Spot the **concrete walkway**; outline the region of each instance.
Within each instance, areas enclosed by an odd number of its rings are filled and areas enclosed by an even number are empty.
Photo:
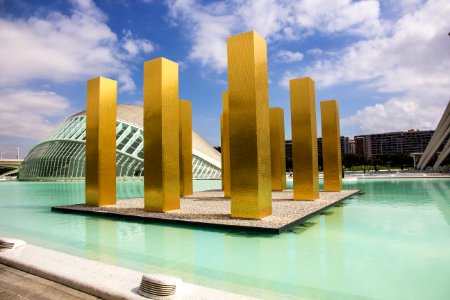
[[[11,299],[24,300],[28,299],[33,300],[51,300],[55,299],[76,300],[94,300],[99,298],[73,289],[68,287],[19,270],[2,264],[0,264],[0,299]]]
[[[149,299],[143,297],[138,294],[138,290],[143,273],[120,267],[99,262],[47,249],[29,244],[16,249],[0,252],[0,263],[50,280],[97,297],[104,299],[133,299],[140,300]],[[184,282],[177,287],[177,292],[175,296],[170,297],[171,300],[194,300],[211,299],[220,300],[231,299],[235,300],[246,299],[256,299],[253,298]],[[17,290],[12,289],[12,295],[19,294],[19,298],[12,297],[11,299],[22,299],[18,292],[20,285],[19,283]],[[30,299],[69,299],[64,297],[48,298],[41,298],[29,296]],[[36,294],[39,295],[45,293],[36,286]],[[0,290],[0,299],[8,298],[1,295],[2,290]],[[94,298],[72,298],[75,299],[96,299]],[[3,288],[7,294],[9,289]],[[86,295],[83,292],[79,295]]]

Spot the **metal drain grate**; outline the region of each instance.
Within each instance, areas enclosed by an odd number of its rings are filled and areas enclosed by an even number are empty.
[[[0,251],[12,250],[25,245],[26,243],[25,241],[16,239],[8,238],[0,238]]]
[[[163,275],[153,274],[149,274],[147,275],[143,275],[141,283],[139,289],[139,294],[145,297],[156,299],[169,299],[168,297],[174,296],[178,289],[179,291],[182,280],[178,278]]]

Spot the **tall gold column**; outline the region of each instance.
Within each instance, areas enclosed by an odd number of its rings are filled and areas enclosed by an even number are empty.
[[[144,128],[144,208],[149,211],[164,212],[180,208],[180,185],[179,152],[179,112],[178,89],[178,64],[164,58],[157,58],[144,63],[144,118],[143,122]]]
[[[95,206],[103,206],[116,204],[116,123],[117,81],[102,77],[97,77],[87,81],[86,136],[86,155],[85,178],[85,199],[86,205]]]
[[[220,123],[221,141],[221,167],[222,167],[221,171],[222,179],[221,184],[223,192],[224,190],[224,155],[223,150],[224,138],[223,129],[224,131],[223,124],[223,114],[220,114]]]
[[[251,31],[228,38],[227,42],[228,62],[228,75],[230,148],[231,209],[231,216],[241,218],[254,218],[258,219],[271,215],[272,211],[270,155],[270,135],[268,93],[267,54],[266,41],[255,32]]]
[[[270,108],[270,134],[271,156],[271,163],[272,185],[272,190],[279,191],[286,189],[286,169],[285,146],[285,141],[284,118],[284,113],[283,108]]]
[[[180,148],[179,152],[180,162],[179,160],[180,168],[180,196],[188,196],[193,194],[192,155],[192,103],[188,101],[184,100],[180,100],[179,105],[179,114],[180,125],[179,144]]]
[[[296,79],[290,81],[290,95],[291,115],[292,137],[292,151],[293,173],[293,188],[294,200],[314,200],[319,198],[318,168],[317,136],[314,81],[308,77]]]
[[[340,134],[339,113],[338,102],[335,100],[330,100],[320,102],[321,113],[322,135],[322,147],[324,171],[324,191],[342,191],[342,166],[341,155]]]
[[[222,141],[221,145],[222,161],[222,176],[224,196],[230,199],[231,195],[230,169],[230,147],[229,143],[230,139],[229,124],[229,105],[228,92],[224,91],[222,94],[223,113],[222,130]]]

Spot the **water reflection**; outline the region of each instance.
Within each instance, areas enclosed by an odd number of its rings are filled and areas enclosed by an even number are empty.
[[[282,235],[263,235],[179,226],[143,223],[50,212],[50,207],[54,205],[72,204],[84,202],[84,183],[16,183],[0,184],[0,234],[16,236],[34,244],[110,263],[144,272],[155,272],[177,276],[189,282],[269,299],[291,299],[303,298],[326,299],[349,299],[368,298],[391,299],[445,299],[450,292],[448,281],[450,237],[448,233],[450,228],[450,180],[383,180],[377,179],[352,181],[351,188],[358,188],[366,192],[346,200],[346,204],[331,209],[324,214],[318,216]],[[142,190],[142,182],[118,183],[118,198],[138,197]]]

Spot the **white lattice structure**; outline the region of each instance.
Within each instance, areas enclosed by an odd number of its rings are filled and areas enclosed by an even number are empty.
[[[21,165],[19,175],[19,180],[80,180],[85,178],[85,150],[86,128],[86,117],[84,111],[67,118],[55,130],[32,149]],[[117,110],[116,135],[116,175],[119,180],[132,180],[143,176],[143,161],[144,157],[143,148],[143,107],[132,105],[118,105]],[[221,155],[196,133],[192,131],[193,141],[193,179],[221,179]]]

